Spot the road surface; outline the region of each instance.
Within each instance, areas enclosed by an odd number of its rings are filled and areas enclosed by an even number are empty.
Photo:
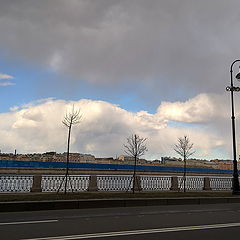
[[[139,207],[123,208],[88,209],[70,210],[59,210],[28,212],[6,213],[0,213],[0,239],[3,240],[33,240],[68,240],[72,239],[127,240],[154,240],[189,239],[198,240],[217,239],[217,240],[234,238],[237,239],[240,237],[240,203],[233,204],[190,205],[166,206]]]

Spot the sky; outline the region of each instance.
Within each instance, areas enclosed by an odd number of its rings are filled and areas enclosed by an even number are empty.
[[[193,157],[204,159],[232,159],[232,151],[230,95],[225,89],[230,83],[230,65],[236,59],[240,58],[240,34],[239,30],[240,14],[240,2],[236,0],[120,0],[20,0],[0,0],[0,148],[2,152],[10,152],[27,153],[53,151],[62,152],[66,151],[67,130],[62,123],[65,114],[70,111],[73,105],[81,110],[82,117],[81,122],[73,127],[70,151],[93,154],[97,157],[114,157],[124,154],[124,146],[127,137],[134,133],[146,138],[148,151],[144,157],[150,160],[159,159],[164,156],[177,156],[173,149],[179,137],[188,136],[196,151]],[[237,143],[240,142],[239,127],[240,119],[240,97],[236,91],[235,99]],[[239,65],[235,64],[233,70],[234,76],[239,70]],[[234,80],[236,87],[240,83]]]

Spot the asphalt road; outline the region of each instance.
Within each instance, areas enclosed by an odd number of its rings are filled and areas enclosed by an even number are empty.
[[[125,240],[129,239],[134,240],[154,240],[165,239],[169,240],[188,239],[198,240],[215,239],[219,240],[233,238],[238,239],[240,236],[240,203],[234,204],[189,205],[141,207],[93,209],[71,210],[58,210],[30,212],[0,213],[0,240],[7,240],[26,239],[45,240],[88,239]]]

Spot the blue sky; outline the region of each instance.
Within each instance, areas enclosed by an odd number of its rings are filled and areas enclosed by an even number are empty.
[[[159,95],[154,91],[151,96],[152,86],[141,82],[139,83],[129,81],[108,86],[108,84],[92,83],[84,79],[78,78],[75,76],[69,76],[55,71],[46,66],[41,65],[17,58],[6,56],[0,56],[1,73],[6,73],[13,77],[11,81],[14,85],[4,87],[0,88],[0,99],[2,103],[0,107],[0,112],[8,112],[11,107],[23,105],[39,99],[49,98],[71,100],[78,100],[83,98],[95,100],[103,100],[118,105],[127,110],[134,112],[144,110],[154,114],[161,101],[178,101],[187,99],[195,96],[194,92],[185,94],[185,88],[181,86],[174,86],[169,91],[171,92],[166,94],[161,90]],[[165,84],[168,85],[167,82],[163,84],[163,89]]]
[[[7,73],[14,78],[10,81],[15,84],[13,85],[0,88],[0,99],[1,103],[0,110],[2,112],[8,112],[12,106],[20,106],[39,99],[49,98],[71,100],[78,100],[82,98],[107,101],[120,106],[127,110],[135,112],[145,109],[153,114],[156,110],[156,104],[148,104],[137,95],[136,86],[130,84],[116,85],[116,89],[110,88],[108,90],[108,86],[99,84],[92,84],[83,79],[77,79],[74,77],[62,75],[48,68],[27,62],[20,61],[19,59],[10,59],[6,56],[4,57],[0,57],[1,73]],[[72,83],[72,87],[68,85]],[[137,88],[141,88],[138,85]]]

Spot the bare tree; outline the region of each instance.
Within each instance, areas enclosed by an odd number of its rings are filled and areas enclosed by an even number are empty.
[[[176,153],[178,153],[182,158],[183,156],[184,166],[183,182],[184,184],[184,192],[186,192],[186,161],[189,157],[195,153],[195,151],[193,149],[193,143],[190,143],[190,141],[188,137],[186,136],[178,138],[178,143],[174,145],[174,149]]]
[[[82,117],[82,115],[80,115],[80,111],[79,109],[75,110],[73,104],[72,110],[71,112],[67,112],[62,122],[68,129],[68,133],[67,148],[67,158],[66,163],[67,163],[66,167],[66,171],[65,176],[63,180],[64,181],[65,179],[64,192],[66,195],[67,189],[68,176],[69,168],[69,157],[70,141],[72,126],[78,124],[80,121]],[[58,190],[59,191],[62,185],[62,182]]]
[[[146,143],[145,143],[147,139],[145,138],[139,138],[141,137],[135,134],[127,138],[127,144],[124,144],[125,152],[128,156],[130,156],[134,158],[134,166],[133,181],[133,193],[134,195],[135,187],[135,182],[136,168],[137,160],[140,156],[144,155],[147,150]]]

